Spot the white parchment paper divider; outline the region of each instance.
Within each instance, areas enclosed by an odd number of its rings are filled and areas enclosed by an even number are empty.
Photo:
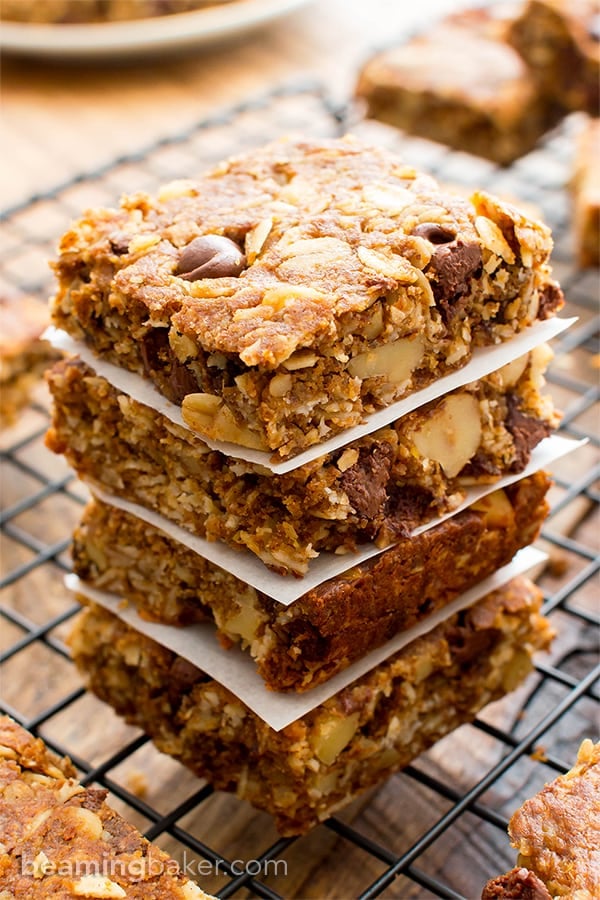
[[[287,460],[279,462],[273,460],[271,453],[242,447],[235,444],[201,438],[209,447],[231,457],[259,464],[277,474],[283,474],[341,447],[382,427],[446,393],[485,376],[543,343],[552,339],[575,323],[577,318],[563,319],[555,317],[534,324],[506,342],[476,349],[470,362],[462,368],[438,379],[432,384],[387,407],[368,416],[365,422],[306,450]],[[42,336],[55,347],[70,354],[77,355],[98,374],[119,390],[141,403],[154,409],[185,429],[190,430],[183,421],[180,408],[161,394],[149,380],[98,358],[84,342],[74,339],[64,331],[50,325]]]
[[[109,610],[133,628],[190,661],[233,693],[272,728],[277,732],[310,711],[414,640],[457,612],[472,605],[483,596],[538,565],[547,558],[546,554],[532,547],[528,547],[518,553],[511,562],[462,595],[450,604],[411,629],[403,632],[332,678],[327,682],[301,694],[279,694],[266,688],[250,655],[235,647],[225,651],[219,644],[213,624],[204,623],[183,627],[168,626],[146,621],[138,616],[133,607],[124,605],[118,596],[94,589],[72,574],[66,575],[65,582],[69,590],[79,593]]]
[[[221,542],[209,541],[185,530],[159,514],[138,504],[108,493],[95,483],[87,480],[88,486],[99,499],[110,505],[124,510],[158,529],[203,557],[284,605],[289,605],[311,589],[341,574],[356,565],[382,553],[389,548],[379,548],[372,543],[360,545],[356,552],[342,555],[324,551],[309,563],[308,571],[301,579],[292,575],[282,576],[268,569],[257,556],[245,549],[236,550]],[[454,510],[415,529],[411,536],[420,534],[458,513],[489,493],[512,484],[531,474],[550,466],[558,459],[586,443],[586,440],[578,441],[555,435],[543,440],[532,452],[530,462],[522,472],[507,476],[492,484],[474,486],[468,489],[465,501]]]

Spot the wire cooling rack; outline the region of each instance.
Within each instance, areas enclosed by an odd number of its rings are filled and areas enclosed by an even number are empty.
[[[270,818],[231,796],[217,793],[154,748],[143,735],[121,722],[110,709],[84,691],[64,643],[77,608],[61,583],[69,565],[68,544],[87,494],[60,459],[43,448],[43,437],[48,421],[48,401],[43,385],[16,426],[2,433],[2,587],[0,647],[2,709],[74,761],[84,782],[106,786],[117,809],[197,876],[202,887],[221,896],[369,898],[374,896],[477,898],[486,879],[511,867],[516,859],[506,836],[507,819],[521,802],[573,763],[581,738],[595,735],[598,719],[598,472],[598,272],[574,268],[568,183],[579,120],[569,118],[542,146],[507,169],[352,118],[334,108],[317,86],[298,86],[278,91],[199,123],[193,128],[33,197],[0,215],[0,285],[46,297],[52,287],[47,261],[62,230],[86,206],[115,203],[120,192],[154,187],[171,178],[193,175],[215,160],[283,133],[319,136],[337,134],[348,128],[397,147],[407,160],[455,185],[484,187],[533,205],[553,228],[556,244],[553,267],[568,297],[568,314],[580,316],[578,323],[557,342],[549,382],[556,404],[565,411],[562,432],[588,441],[587,446],[555,465],[554,508],[541,537],[551,561],[538,578],[545,594],[545,610],[558,633],[551,653],[538,659],[535,672],[515,694],[485,709],[474,724],[462,727],[404,770],[301,839],[278,838]]]

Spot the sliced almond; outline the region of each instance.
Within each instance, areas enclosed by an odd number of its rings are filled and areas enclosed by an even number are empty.
[[[482,433],[479,405],[475,397],[468,393],[452,394],[441,402],[434,412],[413,434],[413,443],[421,456],[439,463],[449,478],[454,478],[475,453],[480,445]]]
[[[503,386],[507,388],[516,385],[526,368],[529,360],[529,353],[511,361],[502,367],[497,373]]]
[[[424,349],[423,339],[418,335],[410,338],[404,338],[389,344],[384,344],[355,356],[348,365],[348,370],[351,375],[362,379],[377,376],[384,376],[391,384],[401,384],[408,379],[423,357]]]

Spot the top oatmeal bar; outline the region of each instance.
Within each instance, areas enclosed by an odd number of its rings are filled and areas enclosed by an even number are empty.
[[[279,141],[247,155],[231,159],[198,180],[170,183],[153,198],[143,192],[123,198],[119,210],[91,210],[63,236],[57,263],[58,289],[53,302],[54,323],[88,344],[98,356],[149,378],[168,399],[180,404],[186,424],[204,437],[269,451],[284,458],[360,423],[369,414],[468,362],[474,347],[505,341],[536,319],[546,318],[562,305],[562,293],[549,274],[550,232],[544,225],[482,191],[468,201],[447,191],[388,151],[347,138],[317,142]]]

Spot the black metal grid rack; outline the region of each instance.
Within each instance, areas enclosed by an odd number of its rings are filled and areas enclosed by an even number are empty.
[[[545,610],[559,633],[550,656],[539,658],[535,673],[514,695],[485,709],[473,726],[464,726],[387,783],[301,839],[279,839],[268,818],[231,797],[218,794],[155,750],[146,737],[126,726],[82,688],[64,641],[77,607],[62,586],[70,535],[86,494],[61,461],[42,447],[48,419],[48,401],[42,387],[17,425],[1,434],[3,485],[2,517],[3,563],[0,642],[1,708],[75,762],[84,782],[107,786],[115,806],[179,860],[196,859],[203,887],[222,896],[421,897],[477,897],[485,880],[515,864],[506,836],[507,820],[520,802],[573,763],[580,740],[597,730],[599,659],[597,504],[599,496],[597,271],[578,271],[573,264],[571,218],[567,186],[579,120],[569,119],[540,148],[507,169],[381,128],[352,121],[330,104],[317,85],[284,88],[200,123],[190,130],[73,179],[0,215],[0,269],[3,286],[46,296],[51,282],[47,261],[62,230],[85,206],[114,203],[119,194],[197,172],[214,160],[282,133],[338,134],[347,127],[398,146],[407,159],[450,183],[485,187],[534,204],[553,228],[555,240],[554,268],[568,297],[568,313],[580,316],[577,324],[557,341],[549,381],[557,405],[565,411],[562,432],[589,441],[585,447],[555,465],[554,507],[542,536],[551,561],[539,578],[545,593]],[[224,820],[228,823],[227,839],[220,837]]]

